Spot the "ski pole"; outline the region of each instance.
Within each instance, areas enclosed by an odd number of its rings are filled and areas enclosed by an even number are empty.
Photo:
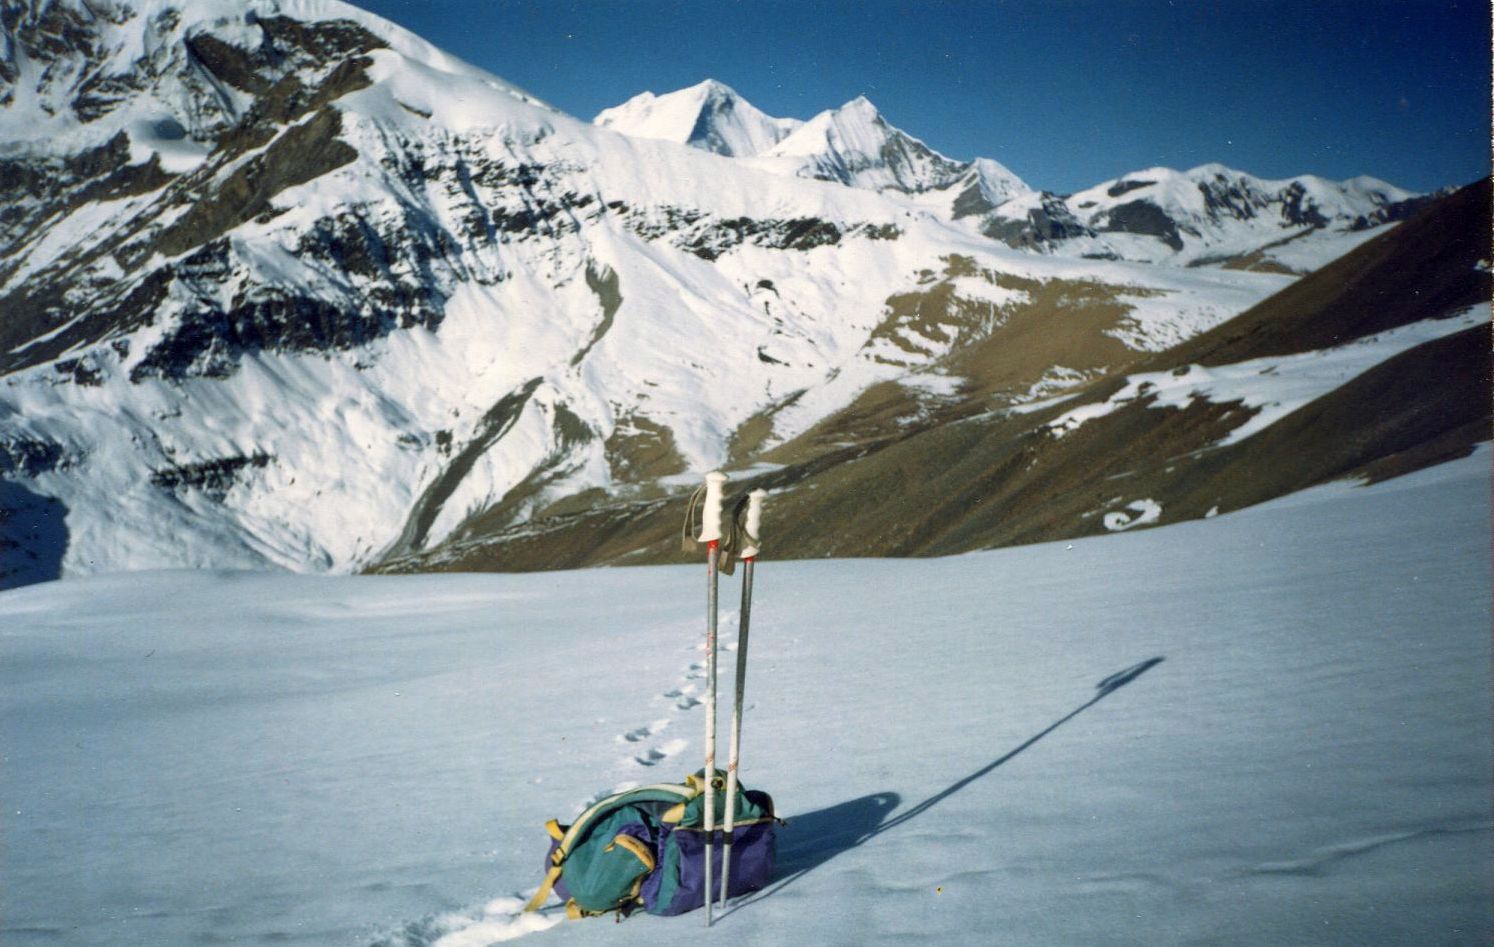
[[[717,560],[719,544],[722,536],[721,523],[723,488],[727,478],[719,470],[706,474],[706,490],[702,513],[702,530],[699,541],[708,543],[707,556],[708,577],[707,598],[706,667],[707,683],[705,757],[705,792],[704,825],[706,840],[704,852],[705,916],[707,928],[712,924],[712,866],[714,851],[715,811],[716,700],[717,694]]]
[[[766,490],[756,489],[749,493],[745,530],[746,534],[745,545],[739,553],[744,566],[737,646],[734,704],[731,726],[724,821],[724,846],[721,891],[721,902],[724,906],[729,897],[729,883],[738,779],[740,738],[746,670],[754,564],[759,551],[762,503],[766,495]]]

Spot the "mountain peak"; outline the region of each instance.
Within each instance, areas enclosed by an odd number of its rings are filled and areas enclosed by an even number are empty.
[[[770,157],[797,160],[797,174],[871,190],[916,193],[947,187],[971,170],[971,164],[944,157],[919,140],[892,126],[863,94],[839,107],[819,113],[768,153]]]
[[[740,97],[738,93],[731,87],[713,78],[707,78],[684,91],[697,91],[707,96],[718,98]]]
[[[732,88],[715,79],[708,78],[695,85],[662,95],[644,92],[618,106],[599,112],[592,124],[635,137],[672,141],[726,156],[741,157],[753,156],[771,148],[801,124],[796,120],[771,117],[754,107]]]

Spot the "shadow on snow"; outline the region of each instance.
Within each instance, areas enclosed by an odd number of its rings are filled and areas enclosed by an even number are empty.
[[[62,561],[68,545],[69,536],[65,520],[68,508],[57,499],[39,494],[14,481],[0,480],[0,591],[61,578]]]
[[[743,906],[772,895],[833,858],[915,818],[1012,759],[1081,713],[1163,661],[1163,657],[1153,657],[1111,675],[1097,684],[1094,696],[1028,739],[982,767],[908,809],[893,816],[902,798],[895,792],[875,793],[812,812],[798,815],[787,821],[779,835],[778,869],[781,876],[777,882],[754,897],[741,901],[722,914],[723,918]]]

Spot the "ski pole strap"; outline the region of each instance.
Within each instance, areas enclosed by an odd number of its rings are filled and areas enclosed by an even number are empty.
[[[733,574],[736,561],[754,558],[760,553],[761,511],[766,491],[759,488],[739,498],[734,505],[729,520],[729,527],[722,541],[719,568],[722,574],[729,576]]]
[[[703,482],[692,493],[689,499],[685,516],[681,531],[681,551],[686,552],[693,552],[696,547],[696,541],[694,537],[693,522],[695,518],[695,513],[706,490],[706,486]]]
[[[742,537],[741,519],[747,502],[747,497],[743,496],[736,501],[728,518],[724,536],[721,542],[718,568],[722,575],[733,576],[736,560],[736,550],[740,545]]]
[[[746,521],[742,531],[745,541],[738,556],[743,560],[755,558],[761,552],[761,520],[763,504],[768,492],[760,488],[750,492],[745,499],[746,505]]]

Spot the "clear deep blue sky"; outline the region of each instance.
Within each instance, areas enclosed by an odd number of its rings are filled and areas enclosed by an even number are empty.
[[[1336,180],[1366,173],[1417,191],[1466,183],[1490,172],[1490,48],[1488,3],[1469,0],[1212,0],[1103,0],[1097,3],[1056,0],[859,0],[353,0],[584,120],[644,90],[663,93],[716,77],[771,115],[805,118],[864,93],[890,122],[952,158],[995,157],[1036,187],[1067,193],[1154,164],[1184,169],[1213,160],[1268,178],[1313,172]]]

